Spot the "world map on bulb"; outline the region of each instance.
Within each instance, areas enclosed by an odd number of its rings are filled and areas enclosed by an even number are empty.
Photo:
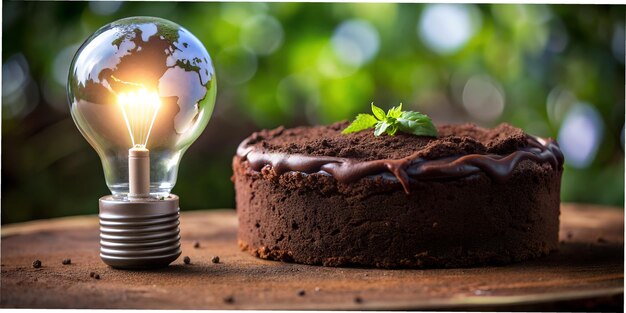
[[[134,17],[116,21],[103,27],[95,33],[81,46],[72,63],[68,86],[73,116],[78,117],[77,124],[82,118],[90,125],[81,129],[83,133],[88,132],[93,125],[100,130],[91,136],[95,140],[110,141],[114,146],[127,145],[128,137],[120,134],[121,115],[119,109],[112,108],[121,95],[139,90],[148,90],[158,95],[161,105],[149,141],[156,146],[184,145],[189,140],[193,141],[194,134],[202,131],[212,112],[215,99],[215,74],[211,59],[203,44],[191,33],[177,24],[163,19],[150,17]]]

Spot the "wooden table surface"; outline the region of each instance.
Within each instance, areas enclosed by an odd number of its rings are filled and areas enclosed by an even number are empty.
[[[566,204],[562,206],[560,237],[562,241],[559,251],[541,259],[504,266],[460,269],[394,270],[352,268],[332,268],[282,263],[257,259],[239,250],[236,243],[237,222],[234,210],[220,210],[185,212],[181,216],[182,256],[168,268],[146,271],[126,271],[109,268],[99,260],[98,220],[96,216],[73,217],[2,226],[0,307],[35,308],[138,308],[183,309],[439,309],[491,310],[510,309],[535,310],[574,309],[583,310],[593,308],[621,310],[623,304],[624,224],[623,209]],[[42,260],[43,266],[36,269],[30,264],[36,259]],[[192,265],[183,264],[183,256],[190,256]],[[72,265],[61,265],[64,258],[71,258]],[[210,261],[217,254],[221,261],[216,265]],[[99,280],[90,277],[90,271],[100,274]],[[195,241],[201,242],[199,248],[192,247]]]

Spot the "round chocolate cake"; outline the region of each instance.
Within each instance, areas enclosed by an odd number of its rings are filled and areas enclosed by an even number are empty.
[[[492,129],[484,129],[472,124],[438,126],[438,138],[398,133],[394,136],[375,136],[371,130],[344,135],[340,132],[348,125],[344,122],[326,126],[283,128],[256,132],[242,142],[233,161],[236,207],[239,221],[238,236],[240,248],[260,258],[326,266],[407,267],[460,267],[507,263],[538,257],[556,249],[558,244],[560,191],[563,157],[556,142],[527,135],[520,129],[504,124]]]

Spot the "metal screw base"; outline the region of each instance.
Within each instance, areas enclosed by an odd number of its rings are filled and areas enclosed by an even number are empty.
[[[102,197],[99,202],[100,212],[100,255],[103,262],[115,268],[126,269],[143,269],[165,267],[178,258],[181,254],[179,228],[179,197],[172,195],[162,200],[153,199],[125,201],[116,199],[111,196]]]

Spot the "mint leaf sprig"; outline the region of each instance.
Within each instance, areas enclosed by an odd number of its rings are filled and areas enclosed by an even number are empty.
[[[402,111],[402,102],[398,107],[393,107],[386,113],[380,108],[371,103],[371,109],[373,114],[358,114],[355,120],[341,132],[347,134],[369,129],[373,127],[375,136],[379,136],[385,133],[392,136],[398,131],[415,135],[437,137],[437,130],[432,121],[427,115],[418,112],[410,111]]]

